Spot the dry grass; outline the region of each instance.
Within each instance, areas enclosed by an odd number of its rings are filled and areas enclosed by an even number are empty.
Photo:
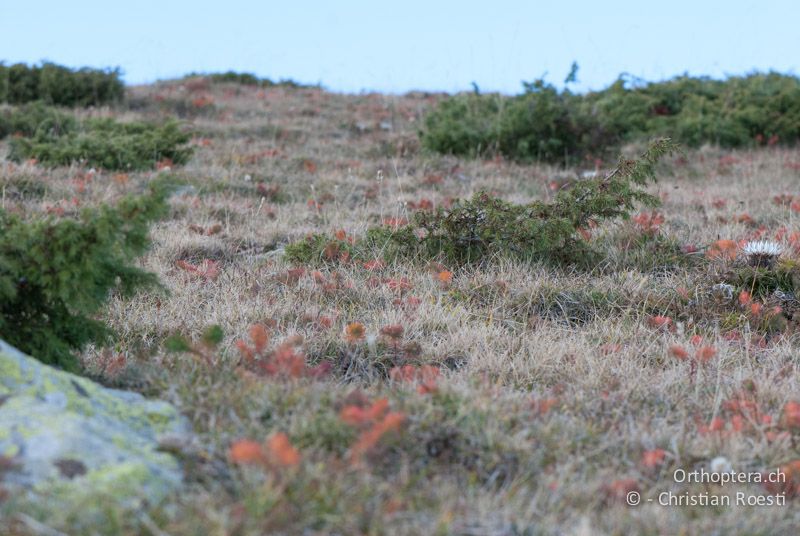
[[[409,203],[429,199],[436,205],[484,188],[515,202],[548,195],[547,182],[556,169],[497,161],[469,161],[419,154],[415,132],[435,96],[338,95],[315,90],[159,85],[132,89],[136,111],[99,111],[133,119],[182,113],[197,133],[197,153],[189,164],[173,173],[187,184],[172,201],[172,216],[153,229],[154,249],[142,262],[159,276],[167,291],[111,301],[106,317],[120,336],[116,351],[126,356],[124,369],[109,371],[98,348],[83,356],[88,370],[108,384],[138,388],[176,403],[198,431],[195,444],[174,446],[187,462],[186,491],[145,513],[116,513],[105,532],[188,534],[336,533],[341,534],[667,534],[790,533],[800,520],[792,500],[782,507],[667,507],[646,501],[664,491],[766,494],[759,484],[708,486],[673,482],[673,470],[705,467],[722,455],[739,471],[763,471],[798,458],[797,435],[779,424],[784,403],[800,399],[793,319],[780,336],[763,337],[737,305],[714,306],[704,296],[725,268],[698,255],[676,258],[633,246],[641,233],[632,223],[611,225],[593,232],[606,261],[591,273],[498,260],[478,268],[453,268],[453,281],[442,283],[425,263],[412,261],[371,271],[354,264],[312,268],[292,281],[281,247],[312,232],[359,234],[388,217],[408,217]],[[703,248],[719,238],[740,239],[763,225],[769,237],[781,227],[800,232],[799,214],[773,202],[774,195],[797,192],[799,152],[785,149],[730,153],[708,148],[669,162],[656,189],[663,199],[661,237]],[[142,188],[152,173],[133,173],[125,178],[102,172],[84,181],[85,169],[46,169],[2,162],[3,207],[26,212],[103,202]],[[331,373],[323,378],[258,377],[241,371],[235,340],[248,340],[248,327],[258,323],[270,325],[275,344],[298,333],[309,365],[331,363]],[[406,418],[401,426],[382,435],[359,462],[350,457],[361,430],[341,420],[342,407],[383,398]],[[242,438],[261,440],[284,431],[302,456],[299,465],[241,468],[227,460],[230,444]],[[209,366],[188,356],[167,354],[160,346],[166,336],[177,331],[196,339],[211,324],[219,324],[227,335]],[[389,379],[391,368],[410,364],[439,366],[441,375],[433,392],[418,394],[416,385]],[[705,363],[676,359],[668,348],[677,344],[693,352],[690,335],[699,335],[717,353]],[[178,260],[198,265],[207,260],[218,262],[218,277],[200,278],[177,266]],[[629,508],[614,491],[636,487],[645,499],[644,505]],[[346,342],[345,325],[362,322],[367,333],[364,341]],[[403,341],[394,343],[378,335],[382,326],[401,324]],[[741,397],[759,407],[758,413],[736,414],[729,401]],[[674,318],[675,330],[654,329],[651,317],[661,314]],[[201,94],[213,97],[213,109],[197,112],[190,102]],[[649,468],[642,455],[663,448],[664,460]],[[207,237],[189,228],[218,225],[220,231]],[[724,431],[704,431],[716,416],[725,420]],[[73,521],[55,516],[53,526],[69,527]],[[747,213],[756,224],[739,221]]]

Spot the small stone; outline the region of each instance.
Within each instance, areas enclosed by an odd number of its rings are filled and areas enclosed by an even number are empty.
[[[69,479],[85,474],[87,470],[86,466],[81,461],[73,459],[68,459],[63,459],[55,460],[54,464],[60,471],[61,475]]]

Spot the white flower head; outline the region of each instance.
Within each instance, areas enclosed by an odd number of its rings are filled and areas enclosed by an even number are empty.
[[[747,257],[748,264],[757,267],[772,267],[783,252],[783,247],[777,242],[766,240],[749,241],[742,249],[742,253]]]

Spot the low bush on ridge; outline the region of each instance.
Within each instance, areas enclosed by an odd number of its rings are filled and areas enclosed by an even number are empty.
[[[421,137],[423,146],[435,152],[474,156],[498,153],[517,160],[536,160],[570,164],[582,159],[604,158],[622,143],[657,137],[669,137],[692,148],[709,142],[729,147],[796,142],[800,137],[800,78],[777,73],[757,74],[721,80],[683,75],[670,80],[642,85],[631,83],[622,77],[604,90],[579,95],[566,89],[560,91],[542,80],[524,84],[525,92],[513,97],[475,92],[448,97],[427,115]]]
[[[152,169],[158,162],[168,161],[175,165],[186,164],[192,153],[192,148],[187,145],[191,136],[182,130],[177,122],[171,121],[158,125],[142,122],[121,123],[112,119],[88,119],[78,128],[57,131],[43,126],[49,123],[40,123],[31,137],[16,137],[11,140],[9,158],[15,161],[34,159],[41,164],[51,167],[66,166],[76,162],[89,166],[111,170],[133,170]]]
[[[124,96],[124,84],[120,78],[120,69],[94,69],[86,67],[79,69],[72,69],[52,63],[46,62],[38,66],[19,63],[7,66],[0,62],[0,103],[21,104],[37,101],[59,106],[74,107],[96,106],[120,101]]]
[[[283,79],[276,81],[266,78],[260,78],[256,75],[252,73],[246,72],[227,71],[216,73],[190,73],[183,78],[206,78],[213,83],[227,83],[251,86],[256,86],[265,88],[277,86],[293,88],[318,88],[319,84],[306,84],[298,82],[292,79]]]

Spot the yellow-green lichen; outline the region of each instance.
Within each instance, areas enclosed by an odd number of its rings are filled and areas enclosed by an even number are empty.
[[[183,434],[189,430],[185,422],[173,407],[163,402],[148,400],[137,394],[105,388],[86,379],[49,367],[0,342],[0,395],[4,396],[0,408],[0,455],[14,457],[19,466],[6,475],[3,485],[13,493],[16,506],[40,519],[61,518],[100,519],[110,512],[118,512],[139,507],[144,501],[155,503],[181,485],[182,473],[179,463],[174,457],[157,449],[161,434]],[[71,474],[63,468],[64,459],[80,468],[83,474]]]

